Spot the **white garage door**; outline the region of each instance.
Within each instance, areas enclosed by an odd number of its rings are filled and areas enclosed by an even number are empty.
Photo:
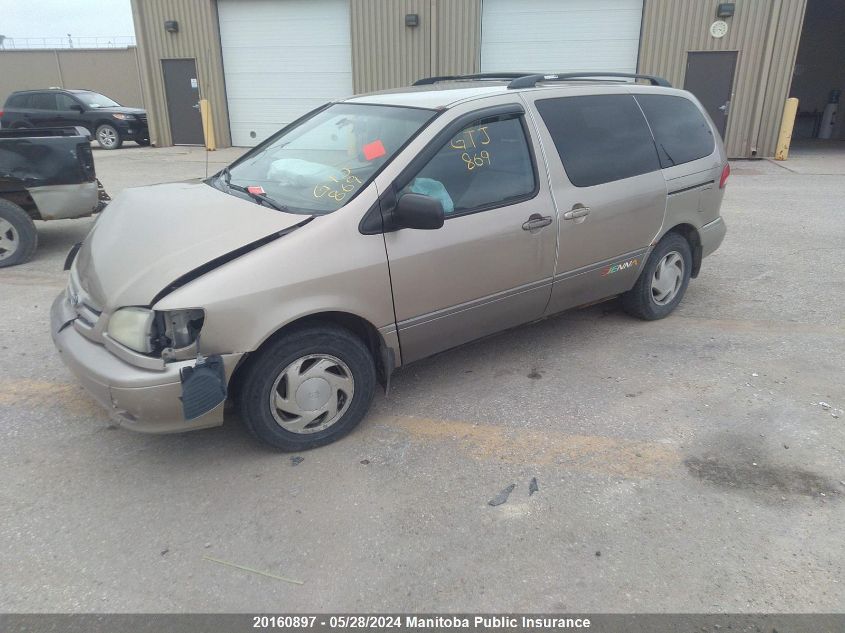
[[[643,0],[482,0],[481,71],[504,71],[570,72],[589,70],[636,72]]]
[[[253,146],[308,111],[328,101],[350,95],[352,91],[352,74],[349,0],[219,0],[218,9],[225,80],[233,145]]]

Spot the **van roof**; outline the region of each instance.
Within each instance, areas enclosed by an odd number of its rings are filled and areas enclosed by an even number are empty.
[[[351,97],[345,101],[351,103],[377,104],[438,109],[452,106],[461,101],[526,90],[556,88],[582,88],[586,85],[594,85],[608,88],[619,87],[620,91],[626,91],[633,85],[628,79],[646,79],[654,86],[671,88],[671,84],[661,77],[623,73],[590,73],[541,74],[537,73],[494,73],[449,77],[434,77],[422,79],[410,86],[373,92]],[[637,88],[649,88],[641,84],[636,84]],[[610,77],[611,81],[599,77]]]

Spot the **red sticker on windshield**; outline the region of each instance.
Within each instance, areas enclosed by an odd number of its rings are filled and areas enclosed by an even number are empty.
[[[362,146],[363,152],[366,160],[370,161],[385,155],[386,154],[386,150],[380,139]]]
[[[249,186],[248,185],[247,190],[250,194],[265,195],[266,193],[262,186]]]

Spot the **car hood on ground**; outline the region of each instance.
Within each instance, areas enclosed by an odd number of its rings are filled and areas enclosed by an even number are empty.
[[[204,183],[187,183],[181,182],[125,190],[109,204],[86,239],[76,258],[75,265],[83,289],[101,309],[108,311],[121,307],[149,305],[159,292],[179,278],[216,258],[303,222],[309,216],[280,212],[223,192]]]

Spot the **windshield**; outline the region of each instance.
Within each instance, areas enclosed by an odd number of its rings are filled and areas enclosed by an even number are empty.
[[[259,191],[274,202],[290,211],[319,214],[329,213],[343,206],[390,160],[402,146],[434,116],[437,112],[416,108],[342,103],[329,106],[289,131],[281,134],[248,154],[215,180],[215,185],[225,189]]]
[[[98,93],[92,92],[79,92],[74,94],[74,96],[83,102],[87,106],[91,108],[122,107],[118,103],[107,97]]]

